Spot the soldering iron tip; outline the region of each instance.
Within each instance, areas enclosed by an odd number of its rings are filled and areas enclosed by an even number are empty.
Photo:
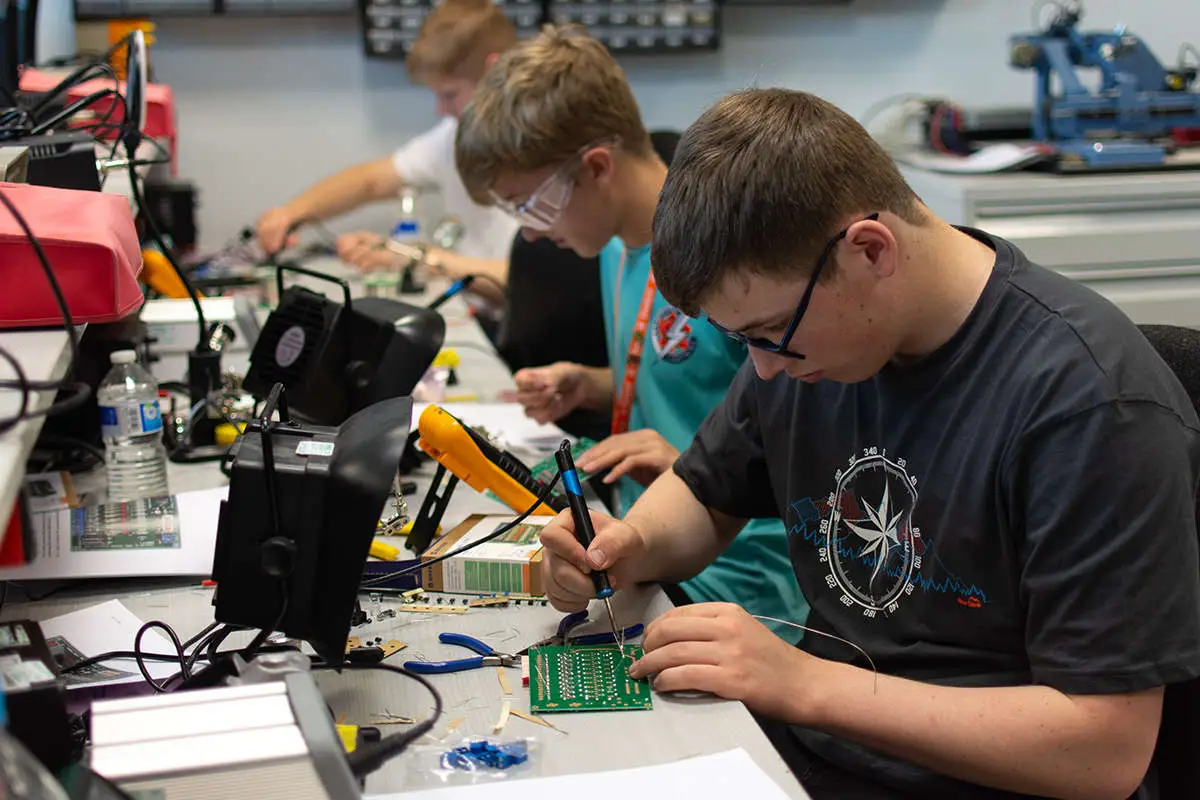
[[[605,597],[604,602],[613,632],[614,641],[618,646],[619,651],[623,653],[624,642],[623,641],[623,631],[618,627],[614,614],[610,597]]]

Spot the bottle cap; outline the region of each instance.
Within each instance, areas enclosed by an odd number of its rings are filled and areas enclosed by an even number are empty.
[[[111,353],[110,358],[112,364],[131,364],[137,362],[137,353],[133,350],[118,350]]]

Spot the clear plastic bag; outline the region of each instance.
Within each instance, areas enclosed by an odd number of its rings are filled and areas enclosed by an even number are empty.
[[[461,737],[454,740],[428,743],[415,747],[415,757],[410,762],[414,773],[406,784],[409,789],[425,786],[456,785],[482,783],[505,779],[529,771],[539,755],[539,742],[533,737],[502,738],[498,737]]]

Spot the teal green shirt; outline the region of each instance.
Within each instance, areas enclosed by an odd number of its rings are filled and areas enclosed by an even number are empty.
[[[687,449],[704,419],[724,398],[734,376],[746,357],[745,348],[706,324],[689,318],[656,293],[636,384],[629,429],[654,429],[680,451]],[[722,601],[738,603],[751,613],[803,624],[808,617],[808,604],[798,586],[788,552],[784,525],[780,519],[751,520],[714,564],[681,585],[694,602]],[[650,273],[650,246],[629,249],[622,267],[623,242],[615,237],[599,255],[609,359],[612,366],[614,393],[620,394],[631,336]],[[618,481],[619,513],[623,518],[644,488],[628,478]],[[767,622],[769,627],[788,641],[799,641],[803,632],[793,627]]]

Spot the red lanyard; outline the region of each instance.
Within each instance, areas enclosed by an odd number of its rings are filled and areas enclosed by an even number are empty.
[[[616,435],[628,431],[636,383],[643,353],[645,340],[657,288],[653,272],[649,275],[630,340],[621,390],[614,398],[612,421],[612,434]],[[623,249],[616,279],[616,289],[613,302],[614,312],[613,337],[615,341],[619,341],[620,301],[620,289],[621,277],[625,266],[626,254]]]

